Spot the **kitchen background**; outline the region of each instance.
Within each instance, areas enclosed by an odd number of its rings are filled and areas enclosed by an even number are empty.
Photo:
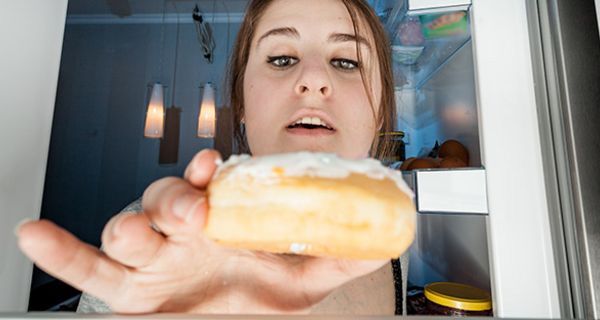
[[[69,1],[67,17],[42,206],[41,217],[54,221],[88,243],[99,246],[102,228],[111,217],[140,196],[149,184],[161,177],[181,175],[186,165],[197,152],[205,148],[219,147],[227,156],[231,151],[231,135],[226,124],[219,126],[216,139],[197,137],[198,114],[202,94],[201,87],[210,81],[216,88],[216,105],[218,110],[222,110],[224,76],[228,57],[239,27],[246,1],[125,1],[125,7],[117,1]],[[151,86],[155,81],[167,86],[164,91],[165,108],[175,106],[181,110],[179,150],[177,162],[159,165],[160,139],[144,138],[144,123]],[[52,305],[56,296],[47,295],[62,286],[36,267],[33,277],[30,309],[44,309]],[[212,27],[215,46],[212,64],[204,56],[191,15],[196,4],[202,12],[212,12],[203,16]],[[222,123],[227,121],[228,115],[226,111],[220,119]]]

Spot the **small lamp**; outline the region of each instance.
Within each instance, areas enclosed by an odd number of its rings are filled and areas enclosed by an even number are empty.
[[[210,82],[204,86],[202,100],[199,108],[200,108],[198,120],[198,125],[197,136],[201,138],[213,138],[215,135],[216,111],[215,110],[215,92],[214,88]]]
[[[163,138],[164,122],[165,114],[164,103],[164,99],[163,86],[159,83],[154,83],[152,90],[151,97],[148,104],[144,132],[144,136],[148,138]]]

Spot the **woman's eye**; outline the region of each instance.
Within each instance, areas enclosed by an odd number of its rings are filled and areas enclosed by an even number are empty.
[[[272,65],[279,68],[285,68],[293,65],[297,63],[298,59],[293,57],[287,56],[277,56],[273,57],[268,57],[268,58],[267,62]]]
[[[334,67],[345,70],[353,70],[358,68],[359,67],[359,63],[355,61],[347,59],[334,59],[330,62]]]

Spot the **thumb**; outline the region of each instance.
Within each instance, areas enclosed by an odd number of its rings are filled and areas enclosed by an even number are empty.
[[[205,189],[217,169],[217,164],[221,162],[221,156],[218,151],[210,149],[204,149],[195,155],[186,168],[184,175],[184,179],[197,188]]]

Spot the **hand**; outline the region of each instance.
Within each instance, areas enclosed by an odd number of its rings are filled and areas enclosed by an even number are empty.
[[[121,214],[113,217],[105,227],[102,235],[103,251],[82,242],[66,231],[47,221],[28,222],[18,229],[19,244],[23,252],[42,269],[67,283],[104,301],[117,313],[176,312],[213,313],[302,313],[324,298],[337,287],[353,279],[376,270],[385,264],[388,260],[368,261],[344,260],[293,255],[280,255],[254,251],[229,249],[217,245],[203,236],[202,232],[208,211],[205,190],[216,168],[215,162],[219,156],[216,151],[203,151],[196,155],[185,171],[184,178],[162,178],[146,189],[142,200],[143,212],[139,214]],[[152,224],[162,232],[154,231]]]

